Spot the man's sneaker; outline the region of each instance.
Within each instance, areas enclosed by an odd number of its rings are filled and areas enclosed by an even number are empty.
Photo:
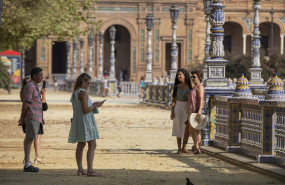
[[[39,168],[35,167],[31,165],[30,166],[26,168],[24,166],[24,172],[39,172]]]

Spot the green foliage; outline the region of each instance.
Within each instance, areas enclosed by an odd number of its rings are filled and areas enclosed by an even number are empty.
[[[94,5],[93,7],[94,0],[84,0],[86,1],[73,0],[5,0],[4,3],[0,32],[1,35],[0,40],[1,45],[0,50],[13,49],[17,50],[22,46],[27,49],[30,48],[35,40],[45,38],[51,36],[56,36],[60,40],[66,37],[73,38],[81,34],[85,34],[92,28],[98,29],[98,21],[95,21],[94,12]],[[82,31],[78,25],[86,25]]]
[[[264,49],[261,49],[260,56],[260,60],[262,71],[262,78],[266,81],[271,77],[275,76],[275,73],[277,73],[279,78],[284,79],[285,79],[285,55],[281,55],[275,54],[271,56],[265,56],[265,52]],[[226,51],[226,54],[224,58],[230,62],[226,65],[226,77],[234,78],[238,78],[241,77],[242,73],[244,73],[245,77],[249,79],[250,79],[250,74],[249,69],[251,66],[252,57],[250,55],[234,56]]]
[[[224,59],[228,60],[229,62],[226,66],[226,78],[232,78],[230,79],[242,77],[240,76],[243,74],[244,74],[246,78],[250,79],[250,75],[248,71],[251,65],[251,56],[249,55],[235,56],[228,52],[226,52],[225,55]]]
[[[7,66],[5,66],[3,62],[0,59],[0,88],[2,88],[7,87],[10,83],[11,81],[10,74],[9,74]]]
[[[203,72],[204,64],[204,62],[200,60],[199,61],[199,57],[198,55],[194,57],[194,59],[191,64],[186,67],[185,69],[190,72],[195,70]]]

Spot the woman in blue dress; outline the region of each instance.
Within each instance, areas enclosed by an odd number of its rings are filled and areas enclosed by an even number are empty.
[[[78,168],[77,175],[84,175],[97,177],[102,175],[98,173],[93,170],[93,165],[94,153],[96,146],[96,139],[99,139],[99,133],[97,127],[95,118],[93,113],[98,113],[98,107],[102,106],[103,102],[96,102],[92,103],[92,102],[88,95],[87,91],[90,85],[91,78],[87,73],[82,73],[76,80],[73,93],[72,93],[71,101],[73,109],[73,115],[68,141],[70,143],[77,143],[76,154],[76,160]],[[83,170],[82,160],[83,154],[83,150],[87,142],[88,143],[87,160],[87,172]]]

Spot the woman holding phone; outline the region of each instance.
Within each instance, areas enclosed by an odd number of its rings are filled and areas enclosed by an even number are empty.
[[[78,168],[77,175],[85,175],[93,177],[98,177],[103,175],[93,170],[93,166],[94,152],[96,148],[96,139],[99,139],[99,133],[97,127],[95,118],[93,114],[99,113],[97,108],[103,105],[104,101],[100,102],[96,102],[92,103],[92,102],[88,95],[87,91],[90,85],[91,78],[87,73],[83,73],[77,77],[71,99],[73,110],[73,117],[69,134],[68,143],[77,143],[76,154],[76,160]],[[82,161],[83,155],[83,151],[87,141],[88,145],[87,158],[87,173],[83,168]]]

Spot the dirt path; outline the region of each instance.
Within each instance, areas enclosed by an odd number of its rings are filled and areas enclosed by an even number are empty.
[[[134,105],[110,104],[106,103],[104,107],[100,109],[100,114],[96,115],[97,123],[101,139],[97,141],[98,146],[95,153],[94,165],[97,170],[105,175],[104,177],[96,178],[79,177],[75,175],[77,169],[74,155],[76,145],[67,143],[68,134],[70,125],[69,121],[72,115],[71,104],[59,104],[53,103],[49,104],[49,109],[45,114],[46,125],[44,127],[44,133],[42,141],[42,155],[47,164],[39,164],[40,172],[35,174],[22,172],[22,162],[24,157],[22,144],[24,136],[20,127],[17,126],[17,122],[20,112],[20,103],[0,103],[0,185],[11,184],[15,185],[22,184],[64,184],[68,185],[73,184],[100,184],[104,185],[115,184],[128,185],[143,184],[182,185],[186,184],[185,178],[188,176],[195,185],[236,185],[249,184],[253,185],[270,184],[283,184],[275,179],[248,171],[226,163],[220,160],[205,154],[199,155],[176,155],[176,139],[171,136],[171,130],[172,124],[169,118],[169,111],[155,108],[145,107],[141,107]],[[31,154],[31,159],[35,158],[33,150]],[[86,168],[86,159],[84,155],[84,164]]]

